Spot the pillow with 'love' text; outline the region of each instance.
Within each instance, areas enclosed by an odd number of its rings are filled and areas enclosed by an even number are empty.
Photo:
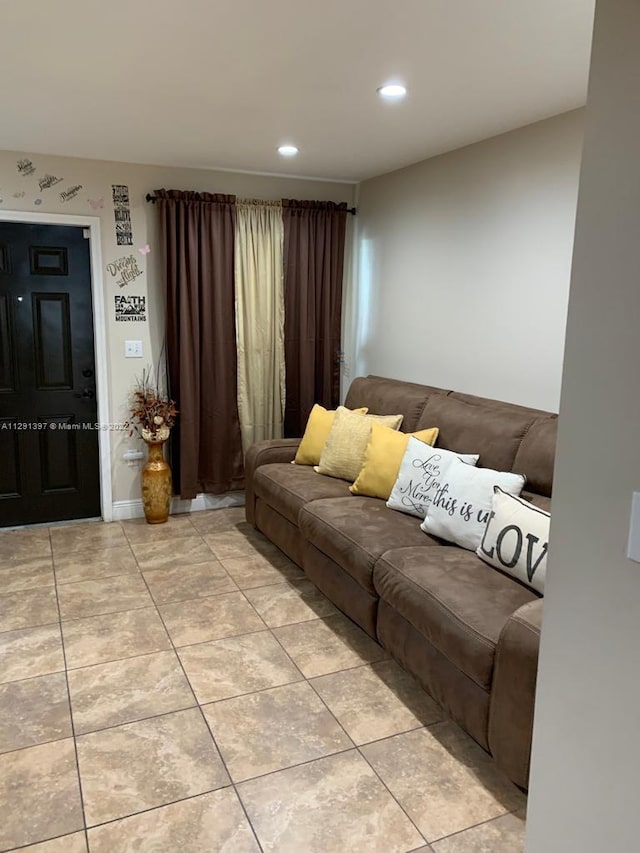
[[[401,462],[398,475],[387,502],[387,507],[424,519],[428,507],[448,467],[453,460],[461,460],[475,466],[479,458],[478,454],[458,454],[445,449],[432,447],[413,437],[409,437],[406,449]]]
[[[519,495],[527,479],[523,475],[483,468],[477,468],[455,458],[447,468],[430,502],[421,529],[426,533],[457,544],[464,548],[476,551],[480,544],[492,509],[495,485],[511,495]]]
[[[519,497],[503,492],[501,488],[495,486],[492,507],[481,543],[476,552],[479,557],[489,564],[513,576],[526,585],[542,594],[544,592],[550,523],[550,514]]]

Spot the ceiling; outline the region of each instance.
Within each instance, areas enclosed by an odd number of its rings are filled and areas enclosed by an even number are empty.
[[[0,149],[133,162],[252,171],[359,181],[585,104],[594,0],[281,0],[1,0],[0,17]],[[410,93],[402,104],[385,104],[376,95],[376,88],[388,80],[404,81]],[[301,151],[296,159],[282,159],[275,150],[283,142],[294,142]]]

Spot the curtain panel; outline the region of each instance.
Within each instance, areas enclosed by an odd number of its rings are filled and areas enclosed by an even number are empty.
[[[328,408],[335,408],[339,401],[343,267],[347,208],[347,203],[283,200],[284,249],[285,333],[286,395],[284,432],[287,437],[301,436],[313,404],[318,403]]]
[[[244,453],[255,441],[282,437],[285,396],[283,248],[282,204],[278,202],[238,201],[236,207],[235,252],[236,320],[238,355],[238,404],[243,447]]]
[[[237,399],[234,266],[235,199],[233,195],[156,190],[164,258],[164,285],[166,316],[166,336],[169,389],[180,411],[172,442],[172,461],[176,489],[184,499],[193,499],[198,492],[220,493],[243,488],[243,461]]]

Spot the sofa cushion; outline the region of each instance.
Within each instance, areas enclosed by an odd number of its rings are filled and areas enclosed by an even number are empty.
[[[387,414],[399,412],[403,413],[404,418],[401,430],[405,432],[415,432],[418,420],[425,406],[425,402],[431,394],[446,394],[450,392],[437,388],[371,375],[366,377],[357,377],[352,381],[345,400],[345,406],[352,409],[362,406],[368,406],[370,414]]]
[[[323,498],[351,497],[349,491],[349,484],[344,481],[327,477],[317,473],[311,467],[295,465],[287,463],[277,463],[261,466],[256,471],[253,484],[255,493],[286,518],[294,524],[298,525],[298,516],[302,507],[309,502]]]
[[[526,433],[519,447],[514,463],[514,469],[526,475],[528,488],[547,497],[551,497],[558,422],[557,415],[538,419]]]
[[[495,650],[502,629],[511,615],[522,605],[538,597],[517,582],[486,565],[473,553],[454,547],[424,548],[406,547],[387,552],[374,567],[374,587],[379,596],[399,613],[443,655],[483,689],[490,690]]]
[[[516,454],[525,435],[536,419],[536,413],[503,404],[483,405],[481,400],[476,404],[449,396],[433,395],[429,399],[421,416],[417,429],[437,426],[439,430],[438,446],[459,453],[479,453],[478,467],[486,467],[501,471],[513,471]]]
[[[540,495],[525,488],[521,493],[520,497],[537,507],[551,513],[551,499],[547,497]]]
[[[383,502],[375,498],[351,496],[347,499],[319,500],[307,505],[300,513],[298,523],[303,536],[319,550],[332,559],[357,581],[367,591],[374,593],[372,573],[375,563],[385,551],[405,545],[413,545],[421,549],[429,545],[439,545],[436,541],[422,532],[416,519],[388,509]]]

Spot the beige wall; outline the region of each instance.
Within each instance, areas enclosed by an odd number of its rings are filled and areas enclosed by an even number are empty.
[[[626,557],[632,491],[640,491],[640,86],[640,3],[636,0],[597,0],[595,28],[569,306],[549,558],[535,723],[526,853],[630,853],[640,848],[638,829],[638,777],[640,759],[640,565]]]
[[[144,366],[158,362],[163,334],[163,308],[154,207],[145,201],[145,194],[161,187],[236,194],[240,197],[275,199],[285,197],[353,202],[354,186],[349,184],[205,170],[184,169],[44,156],[14,152],[0,152],[0,210],[77,214],[100,217],[100,226],[107,326],[110,414],[112,422],[126,419],[126,402],[130,388]],[[124,433],[112,433],[112,477],[114,501],[138,500],[140,496],[138,467],[131,468],[122,459],[123,451],[137,444]],[[116,245],[111,188],[111,184],[125,184],[130,189],[133,247]],[[114,296],[119,293],[147,296],[148,320],[147,324],[114,322]],[[143,273],[135,282],[121,289],[105,267],[115,259],[130,254],[134,254]],[[145,355],[143,359],[124,359],[124,343],[125,339],[142,339]],[[40,192],[37,180],[46,173],[65,178],[60,184]],[[35,174],[23,177],[18,171],[16,161],[27,156],[36,168]],[[73,200],[62,202],[59,192],[77,184],[83,188]],[[143,257],[137,250],[148,242],[152,253]],[[89,201],[103,198],[104,208],[94,209]]]
[[[359,188],[357,227],[357,287],[351,292],[348,307],[350,324],[345,345],[348,372],[353,375],[370,372],[454,389],[555,411],[558,405],[583,124],[582,111],[571,112],[362,183]]]

